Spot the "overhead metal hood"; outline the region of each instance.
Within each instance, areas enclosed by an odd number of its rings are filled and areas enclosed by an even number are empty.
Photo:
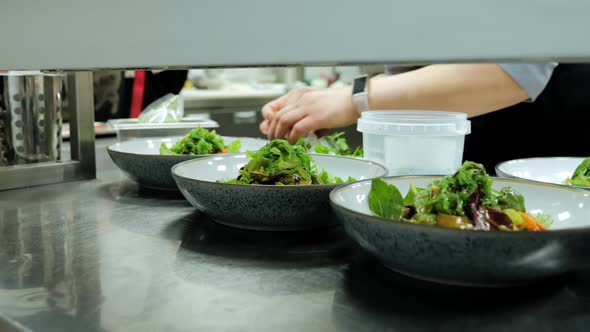
[[[563,62],[586,62],[590,57],[590,45],[588,41],[590,2],[583,0],[554,1],[546,0],[523,1],[505,0],[484,1],[462,0],[433,1],[419,0],[406,1],[382,0],[349,1],[335,0],[301,0],[297,1],[275,0],[180,0],[158,1],[154,0],[100,1],[75,0],[34,1],[4,0],[0,6],[0,70],[49,69],[77,70],[107,68],[156,68],[287,65],[325,65],[379,63],[423,63],[442,62],[523,61],[536,62],[552,60]]]

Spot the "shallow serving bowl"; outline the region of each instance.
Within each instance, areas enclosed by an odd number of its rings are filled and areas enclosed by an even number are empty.
[[[576,168],[585,158],[577,157],[541,157],[537,158],[526,158],[507,161],[498,164],[495,169],[498,176],[510,178],[517,178],[530,180],[547,183],[557,184],[572,187],[577,187],[566,185],[563,183],[569,176],[570,178]]]
[[[116,143],[107,148],[109,154],[114,163],[128,176],[143,186],[151,189],[162,190],[179,190],[171,174],[171,168],[178,163],[194,159],[213,156],[209,154],[203,155],[160,155],[159,151],[162,141],[169,147],[183,137],[170,137],[168,138],[154,138],[138,139]],[[224,141],[228,144],[237,139],[241,140],[241,148],[242,152],[259,150],[268,142],[262,139],[241,137],[224,137]]]
[[[590,192],[578,189],[523,180],[495,178],[494,188],[498,189],[505,186],[513,187],[525,197],[527,210],[532,213],[548,213],[555,219],[548,232],[510,232],[494,231],[486,232],[451,229],[392,221],[372,215],[368,207],[367,198],[371,185],[370,180],[340,186],[331,193],[330,200],[336,214],[343,222],[346,232],[363,247],[378,257],[385,266],[401,273],[423,279],[445,283],[482,286],[498,286],[527,283],[539,279],[558,275],[580,267],[589,265],[590,233]],[[388,177],[385,181],[396,186],[404,196],[411,182],[423,188],[438,177]]]
[[[181,163],[172,168],[172,173],[183,195],[196,207],[220,223],[243,228],[263,230],[297,230],[328,226],[336,223],[329,202],[329,192],[338,185],[249,185],[221,183],[217,180],[227,180],[237,177],[239,169],[249,161],[244,153],[239,155],[216,156],[197,159]],[[346,179],[350,176],[358,180],[384,176],[388,172],[383,166],[363,159],[326,155],[312,155],[317,166],[324,169],[332,176],[336,176]]]

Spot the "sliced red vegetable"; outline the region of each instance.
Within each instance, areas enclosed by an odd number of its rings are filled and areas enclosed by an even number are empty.
[[[513,229],[513,223],[509,216],[501,210],[489,207],[487,207],[484,216],[485,220],[490,223],[499,228],[499,226],[504,226],[511,230]]]
[[[473,222],[475,230],[489,231],[491,228],[489,223],[485,221],[484,214],[482,210],[480,209],[482,201],[482,194],[481,190],[478,185],[476,190],[472,193],[468,199],[468,207],[469,207],[468,211],[471,215],[471,219]]]

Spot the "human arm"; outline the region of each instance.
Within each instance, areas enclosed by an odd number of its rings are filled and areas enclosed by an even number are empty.
[[[527,85],[522,83],[522,79],[513,75],[514,70],[523,70],[522,77],[534,76],[529,67],[517,67],[506,70],[505,65],[493,64],[444,64],[427,66],[416,70],[397,75],[371,80],[368,97],[370,109],[395,110],[441,110],[467,113],[469,117],[485,114],[536,97],[538,89],[526,89]],[[350,87],[339,89],[294,91],[282,98],[280,102],[274,101],[266,105],[262,110],[265,121],[260,126],[262,131],[268,135],[269,139],[278,138],[286,138],[293,142],[299,137],[321,129],[340,127],[353,124],[359,116],[352,101]]]

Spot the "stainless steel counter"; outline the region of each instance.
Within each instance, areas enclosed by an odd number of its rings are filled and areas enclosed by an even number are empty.
[[[198,213],[181,197],[175,194],[152,192],[141,189],[118,171],[108,158],[105,148],[113,139],[97,141],[97,160],[98,176],[95,180],[0,192],[0,330],[69,331],[407,331],[427,330],[432,331],[587,331],[590,323],[590,274],[573,275],[526,288],[487,290],[443,286],[414,280],[388,271],[348,240],[339,228],[300,233],[270,233],[238,230],[218,225]]]

